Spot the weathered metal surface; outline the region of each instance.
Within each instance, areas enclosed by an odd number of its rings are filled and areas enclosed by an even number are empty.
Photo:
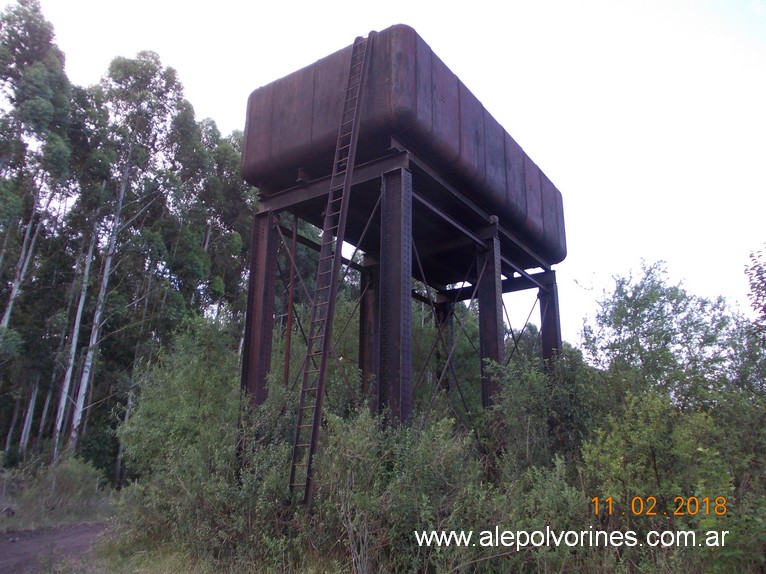
[[[479,331],[480,345],[482,406],[486,408],[492,404],[492,397],[499,389],[496,378],[488,367],[488,361],[502,364],[505,354],[501,272],[500,257],[500,244],[497,231],[497,221],[495,220],[488,231],[490,235],[487,241],[488,250],[478,254],[478,261],[482,269],[478,285],[479,321]]]
[[[483,209],[500,217],[501,222],[551,264],[562,261],[566,254],[562,195],[531,159],[411,27],[397,25],[380,32],[376,38],[362,111],[359,146],[357,156],[359,163],[385,156],[393,138],[399,139],[443,173],[453,185],[462,189]],[[349,46],[305,68],[254,91],[249,98],[243,157],[243,175],[251,184],[259,186],[264,197],[294,185],[300,177],[314,179],[330,174],[351,50]]]
[[[379,327],[378,300],[379,266],[374,262],[368,260],[360,274],[361,282],[360,286],[361,292],[359,324],[359,367],[362,377],[362,396],[368,398],[370,408],[374,411],[378,411],[380,403],[386,403],[380,399],[379,346]]]
[[[272,336],[274,324],[274,309],[276,284],[278,239],[274,215],[270,211],[255,215],[253,227],[253,243],[250,267],[247,313],[243,346],[243,359],[241,384],[250,394],[255,404],[262,404],[266,400],[268,393],[267,377],[271,366]]]
[[[380,376],[383,386],[382,397],[394,418],[408,424],[412,416],[412,367],[411,360],[412,334],[411,315],[412,239],[412,176],[408,170],[400,169],[383,175],[381,194],[381,257],[380,262],[379,313],[380,334],[379,345]]]
[[[478,298],[481,360],[503,361],[505,352],[502,293],[535,288],[539,292],[543,356],[551,359],[562,346],[555,277],[551,267],[566,255],[562,197],[557,188],[410,27],[397,25],[376,35],[361,107],[355,169],[344,178],[347,219],[342,237],[365,254],[365,264],[345,263],[361,272],[359,365],[363,380],[363,392],[375,409],[388,408],[392,418],[408,424],[412,416],[413,385],[411,305],[413,277],[429,286],[436,297],[419,295],[421,301],[435,305],[441,329],[450,327],[452,305],[461,300]],[[262,402],[266,395],[266,376],[270,368],[274,305],[274,274],[278,245],[273,232],[279,213],[286,212],[324,229],[322,243],[336,235],[324,216],[332,210],[333,153],[341,147],[338,127],[344,100],[342,87],[351,61],[351,46],[254,92],[249,101],[242,172],[250,183],[260,186],[261,200],[256,221],[242,383]],[[482,403],[487,406],[498,389],[482,364]],[[450,385],[451,338],[442,333],[446,364],[437,384]],[[301,449],[315,443],[317,414],[311,424],[312,439],[295,438]],[[299,236],[296,241],[322,252],[322,246]],[[291,485],[310,485],[309,470],[303,479],[291,478]],[[314,300],[324,301],[318,279]],[[303,451],[292,465],[304,467]],[[322,385],[306,385],[312,393]]]
[[[542,355],[545,360],[549,360],[553,358],[561,352],[562,344],[562,339],[557,285],[555,276],[555,272],[551,271],[546,273],[545,277],[546,281],[546,289],[539,289],[538,296],[540,305],[541,323]]]

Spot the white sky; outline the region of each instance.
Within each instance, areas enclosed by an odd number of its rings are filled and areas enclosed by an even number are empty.
[[[722,296],[748,311],[745,269],[750,251],[763,248],[766,237],[766,0],[475,0],[471,2],[409,0],[355,1],[132,0],[128,3],[105,0],[41,0],[44,14],[55,27],[57,43],[66,54],[69,79],[80,86],[98,82],[115,56],[134,56],[140,49],[158,51],[164,64],[176,68],[199,118],[212,117],[224,134],[244,127],[246,97],[253,90],[351,43],[356,36],[401,22],[412,26],[547,174],[563,193],[569,256],[558,268],[564,339],[579,345],[583,316],[595,313],[595,300],[612,285],[611,277],[640,267],[641,260],[666,260],[672,277],[698,296]],[[529,302],[518,305],[522,319],[529,311]]]

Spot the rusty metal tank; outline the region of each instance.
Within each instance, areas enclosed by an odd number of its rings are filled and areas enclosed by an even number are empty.
[[[386,154],[394,137],[431,164],[484,209],[499,216],[501,222],[553,264],[564,260],[566,252],[562,196],[556,187],[459,79],[436,55],[413,29],[404,25],[396,25],[375,34],[362,111],[357,164]],[[294,185],[299,177],[321,177],[330,174],[351,53],[349,46],[304,68],[253,91],[248,102],[242,166],[243,177],[266,196]]]

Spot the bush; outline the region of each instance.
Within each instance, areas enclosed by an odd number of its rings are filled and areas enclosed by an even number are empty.
[[[88,463],[78,458],[65,458],[55,465],[49,466],[31,463],[7,472],[4,488],[10,495],[11,501],[9,505],[15,512],[14,517],[6,517],[0,524],[3,529],[14,529],[47,527],[88,520],[101,520],[110,512],[110,499],[108,491],[104,489],[106,482],[101,472]]]
[[[315,461],[314,507],[310,510],[289,504],[288,477],[298,395],[272,383],[267,402],[253,410],[239,393],[236,342],[214,325],[199,322],[178,338],[174,351],[164,353],[145,378],[133,417],[119,431],[138,479],[124,494],[125,509],[135,528],[212,571],[253,572],[549,572],[758,571],[763,562],[763,419],[763,402],[746,391],[711,384],[703,402],[680,400],[679,389],[651,384],[634,365],[597,370],[585,364],[579,351],[566,348],[560,359],[545,366],[522,356],[507,367],[494,366],[501,388],[491,409],[472,414],[474,431],[445,416],[449,409],[436,409],[410,427],[395,426],[384,416],[374,415],[349,391],[355,383],[352,376],[327,381],[339,400],[328,402]],[[731,531],[725,548],[649,548],[544,546],[521,551],[501,546],[418,546],[414,532],[471,530],[476,537],[489,529],[567,532],[635,530],[641,537],[649,528],[668,527],[663,518],[593,515],[592,497],[611,497],[623,504],[633,496],[654,496],[663,508],[677,496],[731,496],[731,515],[676,518],[669,528]]]

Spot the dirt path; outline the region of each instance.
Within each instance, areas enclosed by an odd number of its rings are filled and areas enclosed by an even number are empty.
[[[76,562],[89,554],[99,534],[106,530],[106,525],[102,523],[85,524],[64,526],[52,529],[11,532],[0,534],[0,572],[17,574],[50,571],[54,565],[58,565]]]

